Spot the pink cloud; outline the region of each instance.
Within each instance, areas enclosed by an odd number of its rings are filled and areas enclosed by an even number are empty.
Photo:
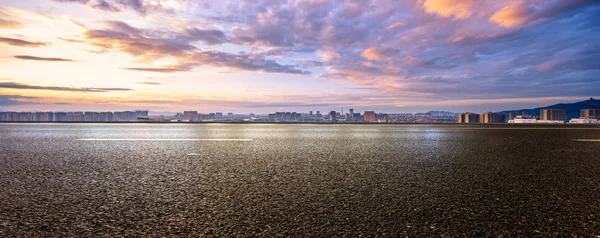
[[[370,60],[379,60],[377,61],[384,60],[392,60],[392,59],[394,55],[395,54],[399,52],[400,51],[396,49],[386,48],[379,49],[375,48],[368,48],[363,51],[362,51],[360,55],[364,58]]]
[[[389,31],[394,29],[397,28],[405,26],[406,24],[407,23],[401,21],[399,22],[394,23],[390,25],[385,29]]]
[[[520,1],[516,1],[512,4],[501,9],[496,12],[490,17],[489,21],[497,24],[502,27],[508,28],[522,25],[530,21],[534,13],[534,11],[531,7],[527,5],[525,1],[521,0]]]
[[[462,19],[470,17],[473,13],[474,9],[476,6],[476,0],[426,0],[421,2],[425,12],[429,13],[436,14],[443,17],[453,17],[456,19]]]
[[[539,65],[534,69],[539,72],[544,72],[552,70],[557,66],[557,64],[556,62],[548,61]]]

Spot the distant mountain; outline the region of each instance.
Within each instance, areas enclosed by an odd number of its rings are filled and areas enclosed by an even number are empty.
[[[588,100],[572,103],[564,103],[531,109],[512,110],[499,112],[503,114],[508,114],[511,112],[525,112],[529,115],[536,116],[540,116],[540,109],[561,109],[565,110],[565,120],[569,120],[573,118],[579,118],[581,109],[600,108],[600,101],[593,98],[591,98]]]
[[[426,114],[433,115],[455,115],[459,113],[457,113],[445,111],[429,111],[427,112],[426,113]]]

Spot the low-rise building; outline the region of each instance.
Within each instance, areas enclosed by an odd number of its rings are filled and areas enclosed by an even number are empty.
[[[596,119],[582,118],[574,118],[569,121],[569,123],[574,124],[600,124],[600,121]]]
[[[533,118],[528,116],[517,116],[515,119],[507,121],[509,122],[507,123],[522,124],[564,124],[564,121],[556,120],[541,120],[537,118]]]

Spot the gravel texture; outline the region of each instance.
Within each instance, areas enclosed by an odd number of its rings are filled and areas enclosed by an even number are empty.
[[[600,127],[490,125],[486,126],[448,125],[358,125],[242,124],[0,124],[0,237],[194,237],[203,236],[252,237],[337,237],[341,236],[424,237],[570,237],[592,237],[600,235],[600,142],[578,142],[573,139],[600,139]],[[79,141],[84,138],[151,138],[254,139],[250,141]]]

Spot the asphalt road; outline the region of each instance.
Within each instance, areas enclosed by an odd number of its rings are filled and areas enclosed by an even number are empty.
[[[494,237],[573,236],[592,237],[600,235],[600,127],[538,126],[494,125],[490,126],[428,125],[178,124],[12,124],[0,124],[0,237],[191,236],[329,237],[333,236],[446,237]]]

